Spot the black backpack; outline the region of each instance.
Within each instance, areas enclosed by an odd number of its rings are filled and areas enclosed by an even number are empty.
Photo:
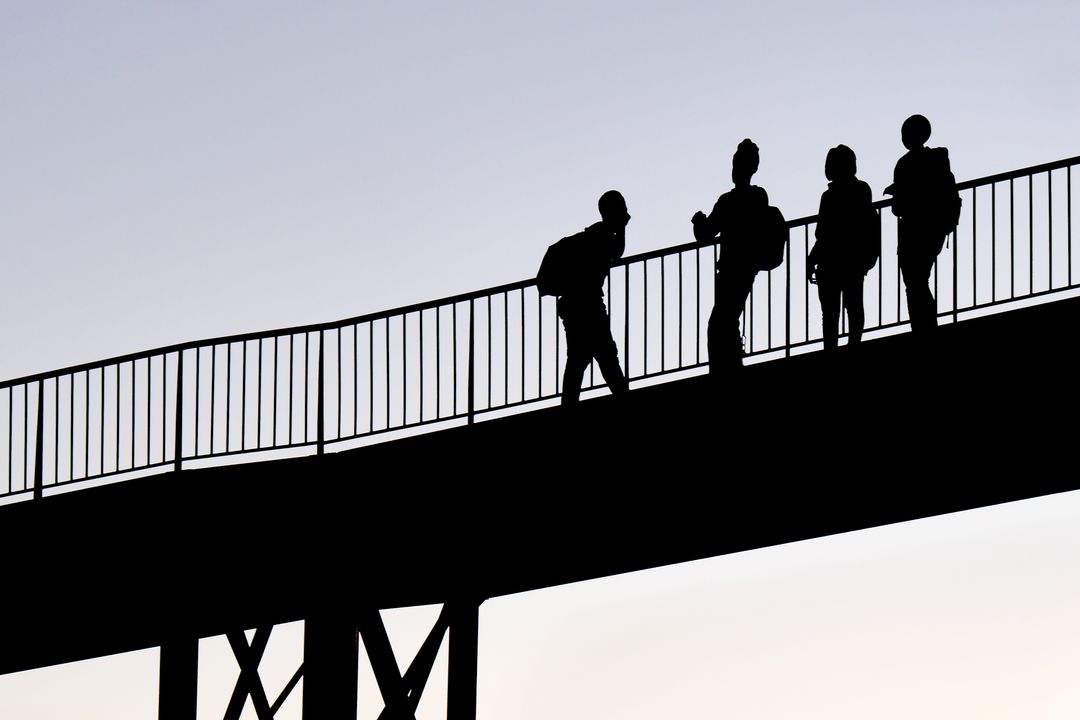
[[[958,225],[962,206],[962,202],[951,167],[946,148],[935,148],[931,150],[939,166],[936,173],[933,197],[935,223],[939,231],[947,235],[955,231]]]
[[[578,239],[579,234],[565,237],[549,246],[545,254],[536,277],[536,284],[540,295],[561,296],[568,290],[574,279],[575,268],[574,261],[574,244]]]
[[[786,245],[789,238],[789,230],[785,219],[781,211],[773,206],[767,206],[760,222],[760,229],[754,246],[754,261],[755,269],[759,271],[770,271],[781,265],[784,259]]]
[[[951,167],[947,148],[926,148],[925,159],[918,180],[921,184],[915,196],[923,208],[908,208],[929,223],[928,228],[943,236],[947,236],[955,231],[958,226],[962,202]],[[909,200],[905,204],[909,204],[913,201]]]
[[[947,171],[947,185],[943,190],[941,213],[941,227],[947,235],[953,233],[958,226],[962,206],[962,202],[952,171]]]
[[[896,184],[888,186],[883,192],[896,196],[893,202],[893,213],[900,217],[918,217],[921,225],[925,222],[927,230],[931,230],[944,238],[956,230],[960,218],[962,202],[950,164],[947,148],[924,148],[925,155],[909,161],[907,177],[899,195]],[[935,253],[941,250],[939,245]]]

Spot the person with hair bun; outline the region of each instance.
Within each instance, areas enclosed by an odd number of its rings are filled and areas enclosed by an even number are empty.
[[[769,205],[768,195],[763,188],[749,183],[759,166],[759,148],[749,139],[743,139],[733,156],[731,177],[735,187],[719,197],[709,215],[699,211],[692,216],[694,236],[700,243],[712,243],[719,234],[720,253],[716,266],[714,307],[708,323],[707,341],[711,376],[717,377],[725,371],[742,366],[743,347],[740,318],[758,270],[753,245],[756,233]]]

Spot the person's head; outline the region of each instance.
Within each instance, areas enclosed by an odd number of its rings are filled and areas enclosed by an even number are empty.
[[[732,181],[737,185],[749,184],[751,178],[758,168],[760,159],[758,147],[749,139],[744,139],[738,146],[732,160]]]
[[[907,149],[912,150],[922,147],[928,140],[931,134],[931,126],[929,121],[926,117],[919,114],[916,114],[911,116],[904,121],[901,131],[903,144]]]
[[[630,218],[625,201],[621,193],[615,190],[609,190],[600,197],[598,207],[603,223],[610,228],[617,230],[625,228]]]
[[[854,177],[857,169],[855,153],[846,145],[841,144],[828,151],[825,163],[825,174],[829,182]]]

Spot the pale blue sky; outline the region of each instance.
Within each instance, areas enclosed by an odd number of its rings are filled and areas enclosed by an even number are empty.
[[[963,179],[1080,154],[1080,50],[1075,38],[1080,6],[1072,2],[697,2],[401,3],[379,2],[0,2],[0,305],[3,309],[2,378],[187,340],[334,319],[529,277],[548,243],[595,220],[595,199],[611,186],[623,190],[633,215],[626,251],[634,253],[690,239],[689,217],[726,189],[733,147],[747,135],[761,146],[760,183],[789,218],[813,213],[825,184],[822,168],[827,149],[843,141],[857,151],[861,175],[879,195],[900,152],[899,123],[917,111],[935,124],[931,145],[948,145],[957,177]],[[992,513],[932,521],[944,533],[891,530],[808,544],[821,556],[808,565],[795,547],[498,601],[485,605],[480,705],[483,720],[540,715],[649,717],[659,715],[856,718],[902,716],[1076,717],[1077,630],[1068,607],[1080,601],[1075,501],[1043,500],[1001,525]],[[3,717],[150,717],[143,699],[153,700],[153,652],[126,658],[0,680]],[[923,631],[941,593],[963,609],[985,598],[1018,603],[1006,614],[951,615],[973,641],[938,649]],[[876,645],[840,644],[847,662],[877,648],[881,661],[838,666],[797,651],[785,676],[771,659],[792,657],[791,639],[806,632],[858,640],[895,632]],[[132,699],[130,708],[76,713],[48,679],[66,670],[102,703]],[[701,639],[736,633],[743,644],[707,656],[691,688],[672,659],[699,652]],[[863,698],[897,693],[889,706],[842,705],[831,681],[874,669]],[[1037,629],[1007,636],[1022,649],[988,669],[1001,619],[1037,621]],[[884,609],[839,611],[865,580]],[[893,607],[903,589],[889,583],[910,574],[922,579],[923,599]],[[968,566],[1024,592],[1003,599],[1001,586],[963,582]],[[1023,561],[995,565],[1005,549],[1050,563],[1034,578]],[[776,703],[813,681],[818,676],[822,693],[785,709]],[[793,563],[760,586],[730,568],[765,574],[787,552]],[[930,663],[888,664],[895,643]],[[540,641],[562,632],[582,642],[566,651]],[[981,704],[992,692],[1015,690],[1014,699]],[[741,591],[746,603],[731,611],[721,601]],[[873,553],[870,558],[845,566],[844,553]],[[582,633],[608,631],[603,649]],[[205,667],[228,666],[210,647]],[[944,560],[950,541],[968,549]],[[685,571],[684,585],[657,581]],[[676,705],[650,705],[659,697],[678,697]],[[750,653],[756,663],[731,664]]]
[[[345,317],[532,276],[546,245],[596,219],[595,199],[610,186],[623,190],[634,218],[628,232],[628,253],[689,240],[689,215],[710,205],[729,183],[730,157],[738,140],[750,135],[761,146],[760,182],[789,218],[812,213],[825,183],[822,170],[826,149],[844,141],[858,153],[861,173],[879,196],[900,153],[899,124],[911,112],[924,112],[935,125],[931,143],[947,145],[961,180],[1080,153],[1080,57],[1073,34],[1080,11],[1074,3],[936,2],[799,2],[545,3],[231,2],[225,3],[4,2],[0,30],[0,234],[7,277],[0,288],[6,351],[0,359],[2,378],[181,341]]]

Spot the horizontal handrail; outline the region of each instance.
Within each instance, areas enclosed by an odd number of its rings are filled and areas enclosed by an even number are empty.
[[[243,462],[275,452],[315,452],[388,438],[401,431],[429,431],[496,413],[521,411],[557,400],[566,359],[555,299],[541,296],[530,279],[336,321],[175,344],[0,383],[0,498],[42,497],[45,490],[93,480],[121,479],[134,473],[180,470],[190,461]],[[956,321],[995,306],[1080,289],[1080,267],[1074,271],[1072,173],[1079,156],[957,184],[964,200],[955,242],[938,256],[931,276],[938,315]],[[707,322],[713,304],[717,239],[684,243],[623,258],[612,265],[605,283],[610,322],[626,378],[636,382],[700,371],[708,364]],[[806,279],[816,215],[787,221],[790,235],[781,267],[758,274],[741,316],[747,358],[762,360],[808,351],[823,344],[824,324],[817,296]],[[864,281],[865,333],[899,332],[910,323],[902,302],[904,285],[898,259],[898,225],[883,220],[891,199],[874,202],[882,227],[882,255]],[[592,366],[582,386],[587,390],[605,387]]]

